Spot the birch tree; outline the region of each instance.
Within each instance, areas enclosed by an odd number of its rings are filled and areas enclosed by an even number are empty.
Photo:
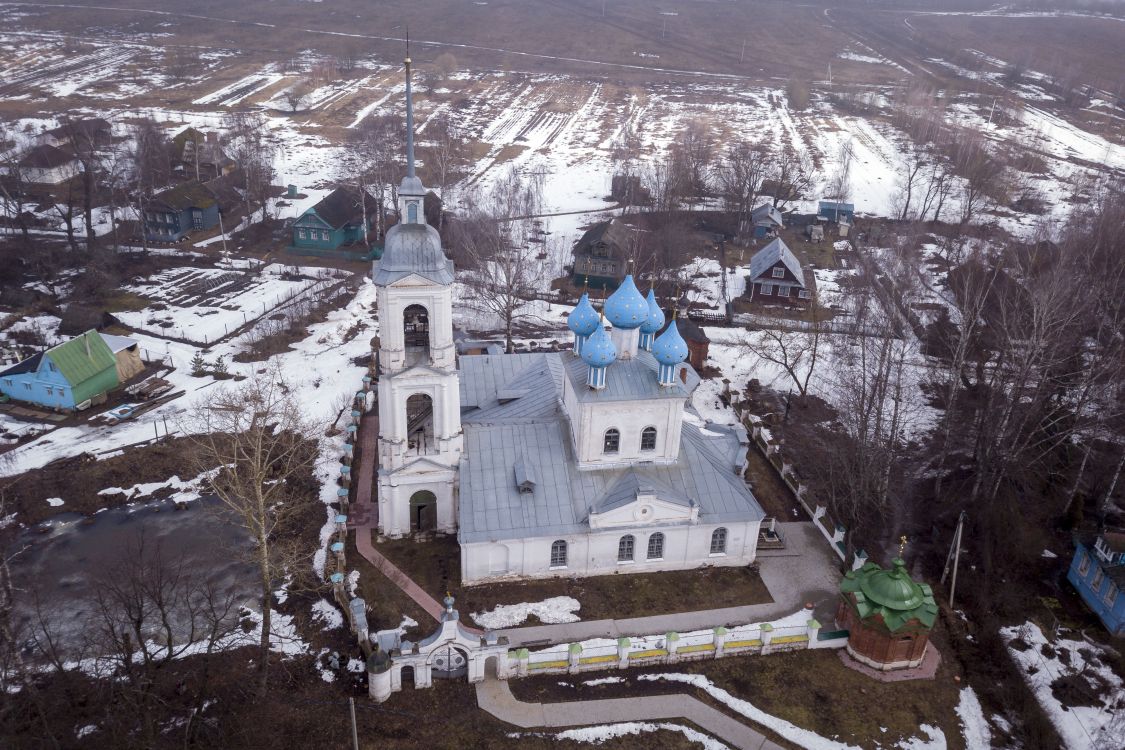
[[[295,395],[278,370],[272,370],[243,382],[240,386],[217,391],[186,427],[197,449],[197,461],[201,471],[222,466],[210,488],[233,523],[241,527],[249,537],[252,547],[245,555],[256,568],[261,624],[257,670],[259,698],[267,692],[273,593],[287,576],[299,576],[307,567],[308,554],[300,552],[289,535],[294,524],[314,498],[301,489],[301,481],[312,473],[318,455],[319,437],[324,429],[304,416]]]
[[[815,295],[809,306],[810,317],[808,321],[795,321],[794,325],[801,326],[795,329],[777,328],[765,328],[745,333],[742,340],[743,355],[753,357],[778,366],[786,373],[801,398],[807,396],[810,382],[816,370],[826,326],[824,311]]]

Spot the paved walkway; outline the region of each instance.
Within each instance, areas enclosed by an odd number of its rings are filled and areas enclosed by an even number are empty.
[[[372,412],[362,416],[359,434],[360,451],[355,502],[350,512],[349,525],[355,529],[357,549],[360,555],[377,568],[400,589],[436,620],[440,622],[443,607],[396,566],[374,548],[372,538],[378,519],[378,505],[373,497],[379,423],[377,413]]]
[[[523,645],[530,646],[579,641],[591,638],[608,638],[705,629],[717,626],[769,621],[794,613],[809,603],[815,605],[812,614],[829,630],[833,621],[838,594],[839,562],[824,539],[811,522],[778,523],[787,543],[786,550],[764,552],[759,556],[760,574],[774,601],[770,603],[615,620],[597,620],[507,629],[499,632],[508,637],[513,648]]]
[[[752,728],[689,695],[679,694],[543,704],[522,702],[513,697],[508,682],[489,677],[476,685],[478,706],[498,719],[522,728],[567,727],[635,721],[678,719],[688,720],[733,747],[743,750],[783,750],[780,746]]]

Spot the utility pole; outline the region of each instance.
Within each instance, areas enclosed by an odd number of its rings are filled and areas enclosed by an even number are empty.
[[[959,560],[964,522],[967,516],[966,512],[962,511],[959,516],[954,538],[953,543],[948,554],[946,564],[941,579],[943,585],[951,569],[952,569],[952,577],[950,591],[950,608],[952,609],[954,606]]]
[[[663,20],[662,33],[662,39],[664,39],[666,35],[667,20],[666,16]]]
[[[740,56],[740,64],[744,62],[746,47],[747,42],[744,38],[742,44]]]
[[[357,729],[355,707],[354,697],[349,697],[349,704],[351,725],[353,746],[353,750],[359,750],[358,736]]]

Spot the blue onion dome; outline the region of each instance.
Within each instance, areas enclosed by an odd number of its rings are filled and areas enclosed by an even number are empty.
[[[647,334],[653,334],[660,330],[664,325],[665,321],[665,317],[663,312],[656,300],[654,292],[651,288],[647,296],[648,312],[648,318],[640,327],[641,332]]]
[[[592,367],[606,367],[614,362],[617,356],[616,347],[600,320],[595,330],[589,337],[582,348],[581,357],[586,364]]]
[[[615,292],[605,302],[605,314],[607,318],[615,328],[632,329],[638,328],[647,320],[649,313],[649,305],[637,288],[630,273]]]
[[[674,318],[663,334],[656,338],[652,350],[653,357],[661,364],[671,366],[682,362],[688,357],[688,346],[678,330],[677,322]]]
[[[589,300],[588,294],[583,293],[578,303],[568,317],[568,328],[577,335],[585,337],[591,335],[599,325],[600,317]]]

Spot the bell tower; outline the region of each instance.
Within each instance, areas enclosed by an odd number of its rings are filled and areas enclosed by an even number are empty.
[[[379,528],[382,533],[396,537],[419,531],[453,531],[456,527],[456,479],[463,441],[460,417],[459,385],[452,322],[453,265],[444,254],[437,230],[427,224],[423,208],[425,189],[415,172],[411,78],[409,52],[405,62],[406,73],[407,173],[399,187],[399,220],[386,234],[383,256],[373,265],[372,279],[377,288],[377,306],[380,325],[378,481]]]

